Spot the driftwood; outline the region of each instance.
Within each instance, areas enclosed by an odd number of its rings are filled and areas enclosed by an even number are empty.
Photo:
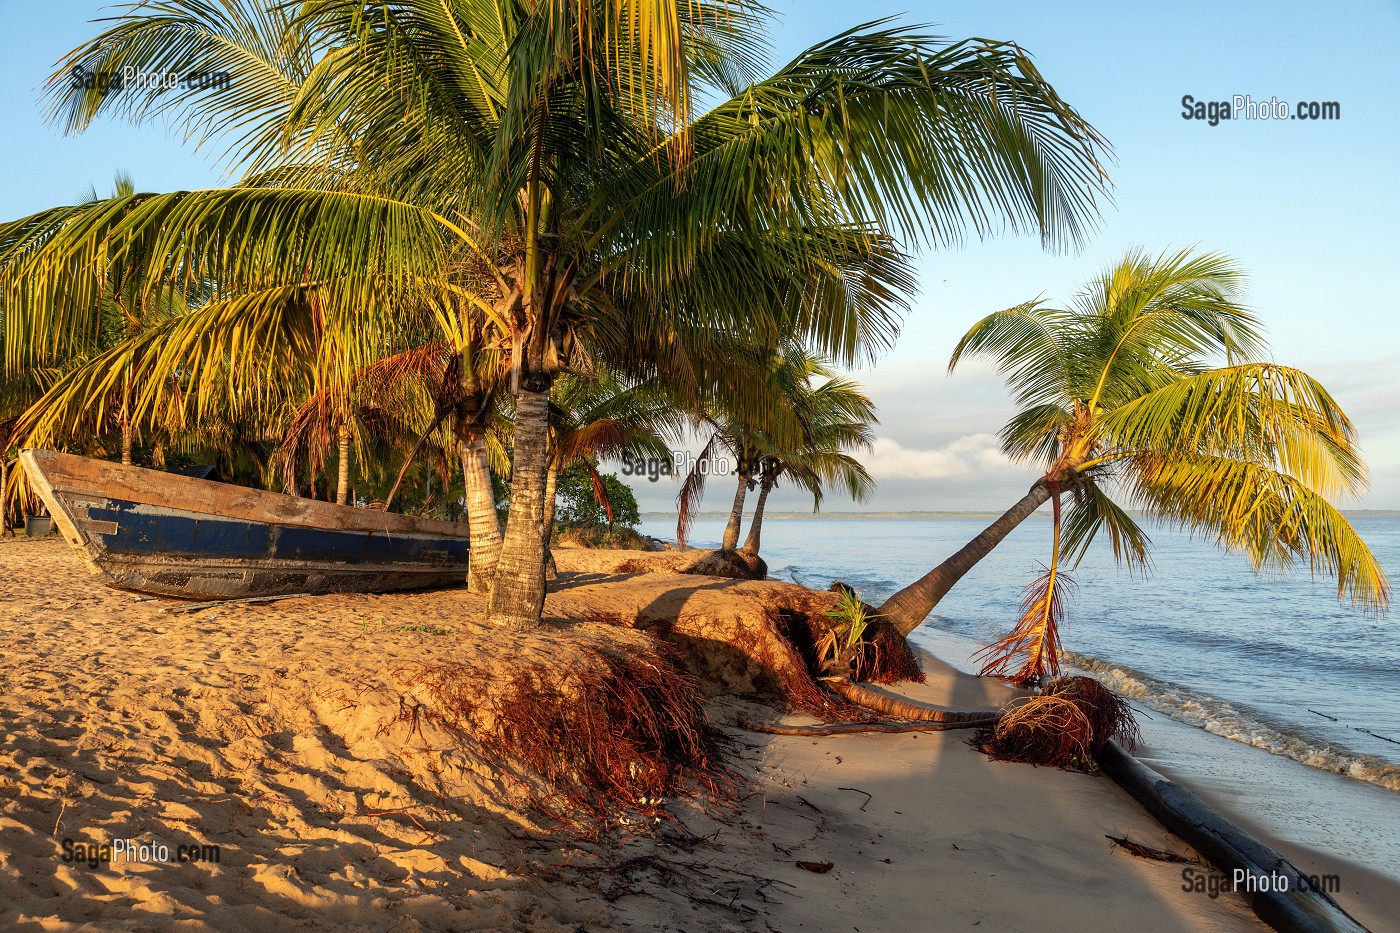
[[[884,714],[905,719],[945,723],[973,723],[982,724],[989,720],[995,720],[999,714],[994,711],[948,711],[930,705],[884,695],[844,678],[823,679],[824,684],[848,701]]]
[[[881,733],[898,733],[943,731],[984,726],[993,723],[992,718],[970,722],[942,723],[924,721],[912,722],[879,721],[825,724],[809,726],[787,726],[757,723],[741,719],[739,725],[746,730],[768,734],[818,737],[876,732]]]

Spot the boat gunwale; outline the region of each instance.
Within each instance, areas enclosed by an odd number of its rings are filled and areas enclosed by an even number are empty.
[[[76,547],[82,545],[74,537],[84,538],[58,496],[100,499],[115,499],[191,513],[287,527],[308,527],[355,533],[403,534],[468,540],[468,526],[464,524],[348,506],[271,491],[233,485],[41,449],[25,449],[19,454],[25,473],[62,528]],[[276,505],[295,514],[278,513]]]

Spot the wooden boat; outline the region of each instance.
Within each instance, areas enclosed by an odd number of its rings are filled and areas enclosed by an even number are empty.
[[[467,525],[344,506],[43,450],[24,450],[19,456],[32,489],[40,495],[65,538],[107,584],[121,589],[191,599],[218,599],[335,592],[379,592],[461,584],[466,580],[469,556]]]

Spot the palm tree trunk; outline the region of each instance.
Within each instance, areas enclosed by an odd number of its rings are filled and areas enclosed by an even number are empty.
[[[476,432],[463,447],[462,460],[465,483],[465,498],[470,538],[470,556],[469,587],[472,592],[488,593],[494,578],[502,546],[502,540],[486,455],[484,439]]]
[[[744,503],[748,489],[750,478],[749,473],[741,472],[738,475],[738,485],[728,521],[724,533],[722,541],[722,549],[728,551],[734,550],[738,543]]]
[[[342,425],[339,429],[338,441],[339,453],[337,494],[336,499],[337,504],[344,505],[349,505],[349,481],[350,431],[347,425]]]
[[[124,384],[122,401],[121,422],[122,441],[121,446],[121,463],[128,466],[133,465],[133,431],[130,414],[130,397],[131,389],[129,373]]]
[[[763,519],[766,500],[775,483],[773,478],[766,477],[761,481],[759,494],[751,521],[749,531],[742,549],[744,553],[751,555],[757,555],[760,547],[761,526]]]
[[[516,403],[514,449],[510,506],[506,530],[487,615],[495,624],[523,627],[537,624],[541,617],[545,595],[544,558],[544,504],[548,455],[549,387],[546,379],[542,389],[533,387],[525,379],[520,388]]]
[[[556,511],[557,486],[559,471],[557,463],[551,462],[546,476],[544,510],[543,534],[545,566],[547,579],[554,579],[557,575],[551,548],[551,543],[554,526],[554,519]]]
[[[966,545],[917,581],[894,594],[879,609],[880,614],[894,624],[901,634],[906,636],[919,626],[942,598],[962,577],[1023,521],[1050,498],[1050,491],[1044,479],[1037,481],[1020,501]]]
[[[0,450],[0,538],[11,531],[9,522],[10,508],[9,500],[6,491],[8,481],[8,462],[6,458],[6,452]]]

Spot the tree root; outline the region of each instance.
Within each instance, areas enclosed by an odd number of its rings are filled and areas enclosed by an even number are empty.
[[[883,695],[844,678],[829,678],[822,681],[825,685],[848,701],[860,706],[888,715],[906,719],[931,722],[973,724],[995,721],[1000,714],[994,711],[947,711],[925,704]]]
[[[889,733],[900,733],[941,731],[989,726],[995,722],[995,718],[985,718],[976,721],[960,722],[932,722],[928,721],[910,722],[877,721],[867,722],[824,724],[809,726],[786,726],[757,723],[741,719],[738,724],[746,730],[767,734],[801,736],[831,736],[872,732]]]

